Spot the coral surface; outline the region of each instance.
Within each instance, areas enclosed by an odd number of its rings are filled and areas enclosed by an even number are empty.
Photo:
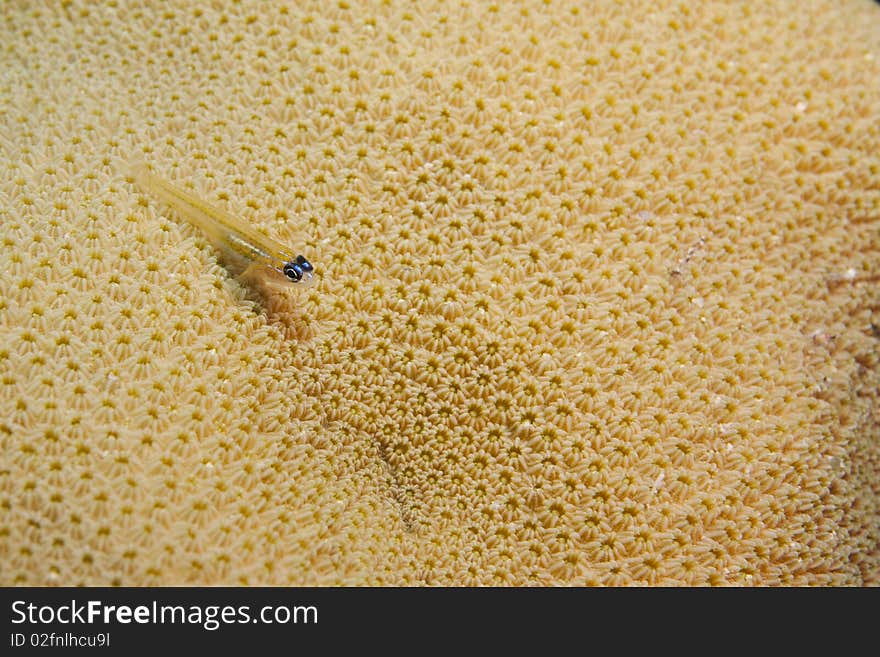
[[[0,20],[0,584],[877,584],[880,579],[880,368],[880,6],[867,0],[732,2],[187,2],[3,2]],[[133,157],[307,256],[316,266],[317,285],[276,294],[258,304],[218,263],[203,235],[126,179],[124,165]]]

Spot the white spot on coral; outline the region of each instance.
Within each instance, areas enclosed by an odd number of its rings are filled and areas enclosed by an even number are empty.
[[[651,493],[656,493],[659,488],[663,485],[665,478],[665,472],[661,472],[655,480],[652,485]]]

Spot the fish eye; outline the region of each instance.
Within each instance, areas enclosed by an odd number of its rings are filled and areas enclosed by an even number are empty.
[[[286,277],[293,282],[298,282],[302,280],[304,272],[303,266],[295,262],[287,262],[283,268],[283,272]]]
[[[312,272],[314,269],[312,264],[302,255],[298,255],[295,261],[297,265],[299,265],[303,272]]]

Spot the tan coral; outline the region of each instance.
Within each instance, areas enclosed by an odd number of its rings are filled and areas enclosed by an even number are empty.
[[[781,0],[756,4],[598,2],[586,11],[577,3],[349,4],[203,3],[5,3],[2,11],[0,233],[0,582],[7,584],[877,584],[880,573],[877,328],[880,233],[880,7],[865,0],[817,3],[804,10]],[[317,265],[318,286],[254,304],[217,263],[202,235],[133,187],[119,171],[137,153],[156,170],[304,252]]]

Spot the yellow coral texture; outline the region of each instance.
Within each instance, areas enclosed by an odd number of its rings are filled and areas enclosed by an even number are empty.
[[[0,14],[0,583],[7,585],[333,584],[428,585],[877,585],[880,577],[880,5],[864,0],[733,2],[120,2],[3,2]],[[155,172],[302,253],[315,264],[317,284],[256,299],[221,266],[204,235],[134,185],[123,166],[137,156]]]

